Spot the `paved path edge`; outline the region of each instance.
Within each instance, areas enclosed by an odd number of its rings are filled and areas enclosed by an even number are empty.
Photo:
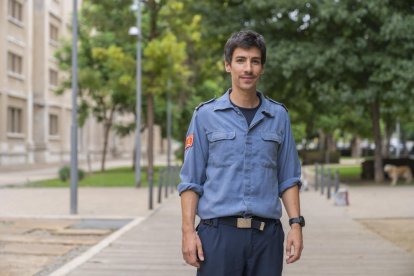
[[[138,217],[133,220],[101,241],[97,244],[92,247],[82,254],[76,257],[57,269],[57,270],[53,271],[49,276],[64,276],[68,274],[89,260],[122,236],[129,231],[140,224],[159,211],[159,209],[164,205],[160,205],[155,209],[150,212],[147,216],[143,217]]]

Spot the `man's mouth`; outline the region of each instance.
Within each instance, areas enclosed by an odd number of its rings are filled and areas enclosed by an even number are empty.
[[[255,78],[252,76],[242,76],[239,78],[243,79],[248,80],[252,80]]]

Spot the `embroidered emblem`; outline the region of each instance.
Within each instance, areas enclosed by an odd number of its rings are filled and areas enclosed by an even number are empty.
[[[193,134],[189,134],[191,135],[187,136],[185,143],[185,150],[186,150],[191,147],[193,146],[194,135]]]

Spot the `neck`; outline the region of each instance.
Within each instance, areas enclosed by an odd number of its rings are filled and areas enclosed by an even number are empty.
[[[254,108],[258,106],[260,102],[260,100],[257,95],[256,90],[252,91],[237,90],[233,90],[230,94],[230,100],[236,105],[240,107],[247,108]]]

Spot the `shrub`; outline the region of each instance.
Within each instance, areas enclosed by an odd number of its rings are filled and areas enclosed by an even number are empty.
[[[64,182],[70,179],[70,167],[68,166],[64,166],[60,168],[58,172],[59,179]],[[85,176],[85,171],[81,169],[78,169],[78,180],[82,180]]]

